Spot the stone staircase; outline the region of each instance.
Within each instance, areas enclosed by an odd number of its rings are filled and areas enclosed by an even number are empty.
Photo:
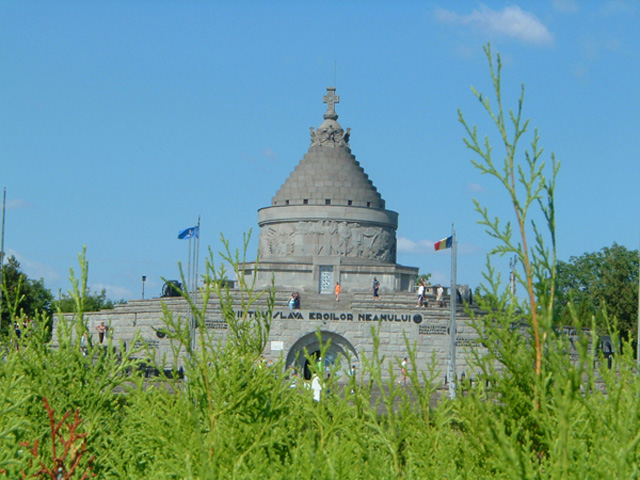
[[[449,316],[449,297],[445,295],[445,308],[436,306],[435,295],[425,295],[429,306],[417,307],[417,294],[410,292],[384,292],[378,300],[374,300],[370,292],[358,291],[341,293],[339,302],[336,302],[334,294],[322,294],[315,292],[300,292],[302,310],[316,310],[325,311],[329,310],[361,312],[374,310],[410,310],[427,313],[432,317]],[[140,300],[131,300],[128,304],[116,305],[115,312],[122,313],[129,311],[143,311],[147,313],[156,312],[161,315],[163,302],[169,310],[185,310],[187,306],[185,301],[180,297],[165,297]],[[276,290],[274,309],[282,311],[289,309],[288,302],[292,290],[280,288]],[[208,309],[219,311],[219,303],[216,298],[212,297]],[[266,307],[266,296],[256,302],[256,307]],[[239,295],[235,295],[232,289],[231,295],[238,303]],[[463,305],[458,305],[458,310],[464,309]]]
[[[449,297],[445,295],[445,304],[447,308],[440,308],[436,306],[435,295],[426,295],[426,300],[429,306],[417,307],[417,294],[409,292],[388,292],[382,295],[378,300],[374,300],[370,292],[352,292],[340,294],[340,301],[336,302],[334,294],[322,294],[314,292],[299,292],[301,297],[301,309],[305,310],[322,309],[330,309],[359,311],[377,309],[408,310],[406,309],[437,311],[448,311]],[[278,290],[276,294],[276,300],[275,305],[277,309],[288,309],[288,301],[291,291]]]

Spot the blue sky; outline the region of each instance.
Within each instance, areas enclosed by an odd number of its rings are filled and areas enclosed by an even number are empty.
[[[188,242],[177,240],[178,231],[194,224],[201,215],[201,242],[218,252],[221,231],[239,248],[243,233],[253,229],[249,258],[257,253],[257,210],[267,205],[309,147],[309,126],[319,126],[326,107],[321,101],[327,86],[337,86],[339,123],[351,129],[351,149],[392,210],[400,213],[398,262],[433,274],[433,282],[449,283],[449,253],[433,252],[432,243],[448,235],[454,221],[459,240],[458,281],[475,286],[481,281],[486,255],[495,243],[478,224],[472,201],[474,197],[504,221],[514,218],[505,193],[495,181],[471,167],[472,153],[464,148],[457,110],[492,139],[496,153],[501,153],[495,132],[469,87],[490,93],[488,70],[482,47],[487,41],[503,58],[503,98],[506,108],[516,108],[521,84],[525,85],[524,115],[538,130],[547,161],[552,151],[561,163],[556,195],[558,256],[564,260],[617,243],[637,250],[639,241],[640,119],[640,5],[636,1],[554,1],[528,2],[364,2],[226,2],[114,1],[74,2],[0,2],[0,187],[7,187],[5,252],[18,258],[29,277],[42,278],[52,291],[67,291],[69,270],[86,244],[91,289],[105,289],[111,298],[135,299],[141,296],[141,276],[146,274],[145,296],[159,296],[163,278],[177,278],[178,261],[187,262]],[[507,274],[508,258],[497,264]]]

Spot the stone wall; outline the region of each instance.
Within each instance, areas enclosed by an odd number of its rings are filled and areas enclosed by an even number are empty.
[[[380,355],[394,366],[397,375],[401,359],[408,354],[406,342],[416,347],[416,366],[422,372],[427,372],[433,357],[437,365],[437,381],[444,385],[449,359],[449,309],[432,306],[428,308],[415,308],[415,295],[403,294],[389,294],[380,301],[373,301],[363,294],[352,296],[344,302],[327,301],[326,296],[303,296],[303,310],[289,310],[286,304],[287,293],[278,291],[276,308],[272,313],[271,331],[263,353],[267,360],[283,359],[287,365],[302,369],[305,363],[302,349],[307,348],[309,355],[319,349],[317,331],[325,343],[330,339],[333,345],[327,363],[333,363],[341,356],[340,369],[345,371],[352,365],[361,368],[364,356],[371,358],[374,352],[373,329],[380,338]],[[169,340],[164,333],[162,301],[175,316],[186,318],[188,314],[187,303],[180,298],[133,301],[110,310],[84,314],[93,344],[98,342],[97,327],[102,320],[110,327],[110,335],[115,346],[128,353],[137,343],[136,334],[151,347],[158,359],[166,357],[169,366],[174,363]],[[469,366],[468,359],[470,349],[483,349],[467,315],[460,309],[457,314],[456,351],[456,369],[458,374],[474,379],[476,375]],[[225,341],[229,328],[228,320],[222,316],[216,299],[212,299],[204,322],[213,342]],[[573,341],[578,333],[566,328],[563,332]],[[54,322],[54,343],[56,343],[59,326],[57,318]],[[240,305],[235,305],[234,314],[241,318],[243,314]],[[255,316],[261,307],[248,312],[248,318]],[[177,358],[177,365],[183,364],[184,358]],[[147,353],[138,353],[139,358],[147,357]],[[567,354],[576,356],[573,348]],[[386,368],[383,373],[388,377]]]
[[[425,372],[434,354],[440,370],[439,380],[444,381],[449,354],[449,311],[445,309],[429,308],[416,309],[406,306],[389,306],[394,300],[388,296],[385,304],[369,301],[370,306],[352,308],[348,305],[338,307],[331,302],[300,310],[290,310],[281,302],[273,312],[271,330],[264,354],[267,359],[276,360],[281,357],[292,365],[297,353],[294,347],[305,337],[315,337],[318,330],[325,339],[331,338],[344,352],[341,365],[346,368],[351,364],[360,365],[364,356],[370,357],[373,353],[372,328],[380,336],[380,353],[388,361],[400,359],[408,354],[405,342],[405,336],[411,345],[417,345],[416,360],[419,368]],[[98,342],[97,327],[102,320],[108,325],[113,344],[127,352],[137,345],[136,334],[151,347],[158,359],[166,357],[169,366],[174,363],[169,340],[165,334],[161,302],[165,302],[174,315],[186,318],[188,314],[186,302],[179,298],[134,301],[111,310],[85,313],[85,318],[93,344]],[[225,340],[229,327],[214,299],[208,310],[205,322],[212,341]],[[477,337],[468,324],[468,318],[460,311],[458,322],[458,344],[477,346]],[[457,365],[459,373],[468,371],[464,352],[459,348]],[[400,303],[415,302],[413,295],[398,296]],[[54,323],[54,344],[57,340],[58,319]],[[235,310],[235,315],[242,316],[239,305]],[[140,353],[136,357],[145,358],[147,353]],[[176,360],[180,365],[185,359],[180,358]],[[250,311],[249,317],[255,315],[256,311]]]

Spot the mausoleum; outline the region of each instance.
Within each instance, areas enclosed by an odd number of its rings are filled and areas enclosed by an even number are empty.
[[[393,364],[408,354],[408,345],[415,346],[416,368],[425,372],[434,358],[438,367],[438,379],[444,383],[451,352],[452,339],[462,352],[464,346],[480,348],[477,333],[472,327],[462,305],[457,306],[458,323],[454,332],[450,331],[450,309],[436,306],[433,288],[428,289],[424,304],[418,304],[415,291],[418,269],[396,264],[398,214],[386,208],[385,202],[351,151],[349,143],[351,131],[339,125],[335,107],[339,100],[333,88],[328,88],[324,100],[327,106],[323,121],[317,128],[311,128],[309,149],[266,207],[259,210],[257,219],[260,229],[258,259],[243,266],[240,271],[255,278],[258,289],[271,286],[272,277],[276,286],[274,304],[269,304],[264,295],[247,307],[240,290],[230,290],[234,310],[223,309],[216,298],[209,299],[203,325],[213,342],[226,342],[232,318],[249,321],[267,311],[271,314],[269,336],[262,354],[269,360],[282,359],[284,368],[294,368],[307,378],[311,374],[306,353],[319,360],[324,345],[331,341],[321,360],[326,368],[334,367],[348,372],[353,365],[360,371],[363,357],[371,357],[376,351],[372,330],[376,330],[379,341],[378,354]],[[183,319],[190,318],[190,305],[181,297],[134,300],[110,310],[84,313],[84,319],[93,343],[98,342],[96,326],[103,322],[109,326],[109,338],[127,352],[140,341],[150,347],[158,358],[171,358],[173,350],[169,339],[164,333],[164,312]],[[288,300],[292,290],[302,293],[301,309],[290,310]],[[458,371],[473,376],[464,354],[454,360]],[[382,298],[373,299],[370,289],[374,276],[381,283]],[[342,289],[339,303],[331,293],[336,282],[340,282]],[[202,295],[193,294],[196,304],[200,308],[203,299]]]
[[[332,293],[336,282],[340,282],[343,292],[369,290],[375,276],[385,291],[408,291],[414,288],[418,272],[417,268],[398,265],[396,261],[398,214],[386,208],[385,201],[352,153],[349,143],[352,129],[344,130],[338,122],[335,107],[339,100],[334,87],[329,87],[323,100],[327,105],[324,120],[317,129],[310,127],[310,145],[308,151],[272,199],[271,205],[258,211],[258,224],[260,228],[258,262],[247,265],[245,273],[252,275],[255,267],[258,286],[270,285],[273,276],[276,286],[309,292]]]

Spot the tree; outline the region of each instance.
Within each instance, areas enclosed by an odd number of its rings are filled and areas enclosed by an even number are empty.
[[[496,179],[506,190],[512,206],[516,226],[512,228],[512,219],[507,221],[490,215],[487,208],[474,199],[475,210],[482,217],[478,222],[492,238],[499,240],[499,244],[490,251],[487,260],[488,271],[484,276],[489,284],[485,289],[492,299],[507,300],[498,294],[500,279],[491,265],[491,256],[515,255],[523,269],[523,275],[516,274],[516,279],[526,288],[527,302],[521,305],[531,318],[532,332],[535,348],[535,374],[540,377],[542,362],[542,344],[540,334],[540,322],[550,316],[553,301],[556,270],[555,204],[554,193],[559,164],[552,153],[550,166],[542,159],[543,149],[539,142],[538,130],[534,130],[529,148],[524,150],[524,161],[520,162],[521,155],[518,146],[528,130],[529,120],[523,120],[524,85],[522,85],[517,111],[509,110],[506,116],[502,103],[501,80],[502,61],[500,55],[496,56],[495,67],[489,44],[484,49],[488,59],[495,97],[493,106],[490,98],[472,87],[472,91],[489,115],[499,134],[500,143],[505,149],[501,160],[499,152],[494,152],[488,136],[479,137],[477,127],[468,123],[459,109],[459,120],[467,133],[463,143],[479,158],[471,162],[480,172]],[[531,211],[538,208],[546,224],[543,228],[548,230],[548,239],[532,218]],[[510,298],[513,312],[518,311],[516,298]]]
[[[617,321],[621,335],[626,338],[637,329],[638,299],[638,250],[630,251],[626,247],[613,243],[612,247],[605,247],[598,252],[586,253],[578,257],[571,257],[568,262],[559,261],[557,267],[556,292],[556,317],[561,323],[568,324],[572,323],[570,302],[572,301],[577,318],[588,324],[594,316],[598,330],[607,330],[607,318]]]
[[[3,267],[3,287],[2,303],[0,313],[2,321],[1,328],[4,333],[8,330],[12,314],[16,317],[24,316],[32,318],[38,313],[51,317],[53,297],[51,293],[45,286],[42,278],[38,280],[29,279],[26,274],[20,270],[20,264],[14,255],[8,257],[6,263]]]
[[[123,300],[114,301],[107,298],[105,289],[103,289],[98,293],[98,291],[91,293],[88,289],[82,297],[83,306],[82,311],[86,312],[93,311],[98,311],[106,309],[113,309],[116,304],[127,303]],[[62,294],[59,299],[54,301],[54,310],[58,310],[64,313],[68,313],[75,312],[77,308],[75,298],[66,294]]]

